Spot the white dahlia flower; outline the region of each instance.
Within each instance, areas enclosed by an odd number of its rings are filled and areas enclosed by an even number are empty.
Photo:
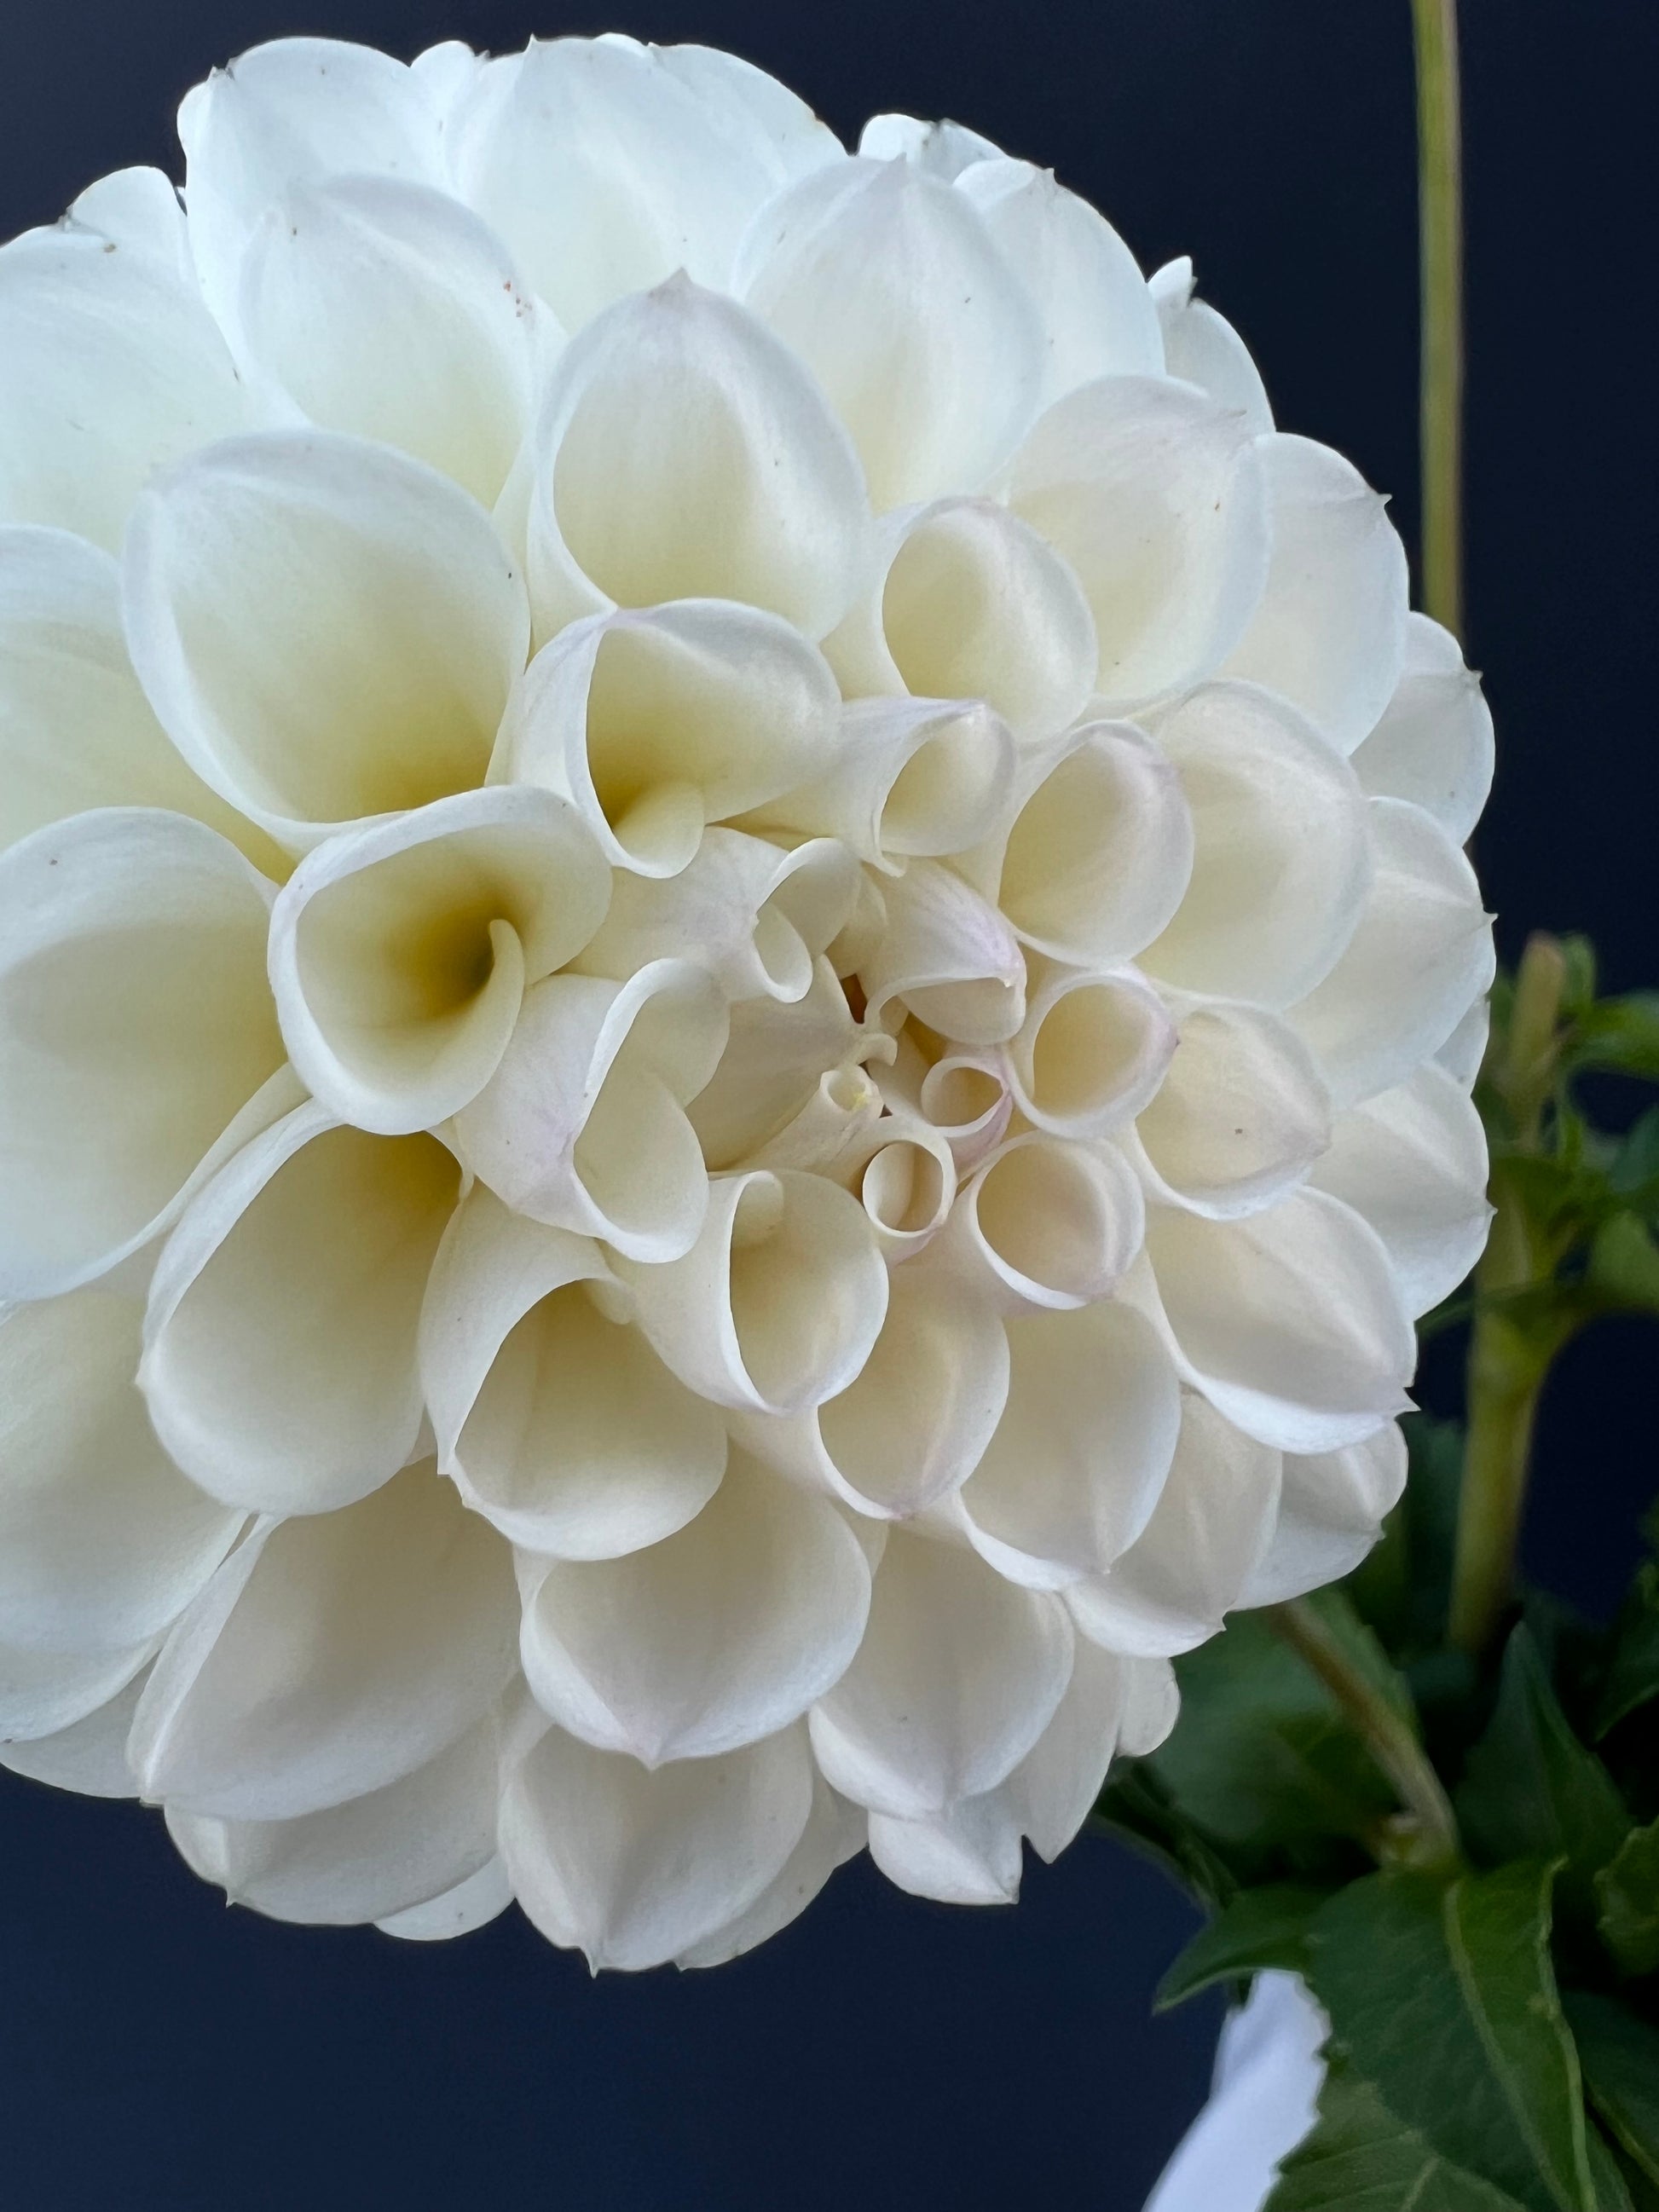
[[[413,64],[322,40],[263,46],[186,98],[185,186],[126,170],[0,255],[0,1735],[20,1772],[160,1804],[189,1863],[260,1911],[443,1936],[517,1900],[545,1935],[612,1967],[715,1962],[764,1939],[861,1846],[904,1888],[964,1903],[1012,1897],[1024,1838],[1048,1857],[1078,1831],[1114,1753],[1156,1743],[1175,1715],[1170,1661],[1244,1606],[1316,1586],[1357,1561],[1400,1489],[1413,1317],[1463,1276],[1484,1236],[1484,1145],[1469,1100],[1492,942],[1462,846],[1489,781],[1490,723],[1453,641],[1407,608],[1406,562],[1381,500],[1336,453],[1276,428],[1246,349],[1175,264],[1147,282],[1107,222],[1048,175],[956,126],[878,118],[854,156],[785,88],[726,55],[605,37],[490,61],[443,46]]]

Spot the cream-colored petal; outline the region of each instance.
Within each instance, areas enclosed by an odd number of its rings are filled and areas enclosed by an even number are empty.
[[[1014,1105],[1006,1058],[993,1048],[947,1053],[928,1067],[919,1082],[917,1108],[950,1143],[960,1177],[969,1176],[1006,1135]]]
[[[862,1809],[839,1797],[815,1771],[812,1809],[800,1838],[782,1869],[753,1905],[725,1926],[679,1953],[674,1964],[686,1969],[719,1966],[767,1941],[799,1917],[820,1893],[832,1872],[865,1847],[867,1823]]]
[[[1087,1139],[1118,1128],[1146,1109],[1166,1080],[1177,1045],[1176,1025],[1157,993],[1133,969],[1103,975],[1070,969],[1052,969],[1036,980],[1021,1029],[1006,1048],[1011,1086],[1018,1109],[1030,1126],[1054,1136]]]
[[[1466,842],[1485,805],[1492,783],[1494,754],[1492,716],[1482,695],[1479,678],[1465,665],[1456,639],[1425,615],[1413,612],[1407,617],[1404,664],[1396,688],[1382,714],[1352,756],[1355,769],[1368,795],[1409,800],[1433,817],[1454,842]]]
[[[793,1003],[758,998],[732,1007],[729,1042],[714,1076],[687,1109],[711,1171],[731,1168],[757,1157],[815,1102],[828,1072],[833,1095],[825,1102],[830,1122],[863,1118],[868,1094],[863,1080],[839,1083],[842,1070],[854,1074],[876,1048],[855,1024],[836,972],[827,958],[819,958],[807,994]],[[784,1158],[778,1165],[813,1165],[817,1161]]]
[[[867,1128],[865,1143],[872,1148],[857,1178],[856,1188],[890,1267],[913,1259],[942,1228],[949,1214],[957,1187],[957,1170],[948,1139],[918,1115],[901,1104]]]
[[[970,1046],[1001,1043],[1019,1030],[1026,1006],[1026,964],[1011,927],[994,906],[962,878],[935,860],[914,861],[884,889],[888,927],[860,971],[869,1021],[878,1022],[895,999],[937,1031]]]
[[[936,1241],[942,1258],[960,1269],[1006,1312],[1060,1311],[1083,1306],[1111,1292],[1139,1250],[1146,1231],[1146,1212],[1139,1182],[1121,1153],[1108,1143],[1085,1144],[1027,1131],[1000,1144],[963,1186],[944,1234]]]
[[[103,1704],[52,1733],[31,1739],[0,1741],[0,1765],[22,1776],[82,1796],[120,1800],[137,1797],[138,1786],[126,1759],[126,1741],[147,1674],[142,1670]],[[92,1662],[76,1661],[71,1664],[101,1668],[106,1662],[101,1657]]]
[[[1328,1093],[1318,1066],[1295,1031],[1277,1018],[1243,1006],[1199,1004],[1182,1010],[1177,1050],[1156,1097],[1138,1117],[1134,1133],[1153,1176],[1155,1194],[1214,1218],[1231,1218],[1272,1204],[1304,1177],[1331,1142],[1332,1118]]]
[[[1249,1607],[1275,1603],[1337,1581],[1358,1566],[1380,1536],[1383,1520],[1403,1493],[1408,1469],[1405,1438],[1397,1423],[1390,1423],[1371,1437],[1338,1450],[1312,1456],[1285,1455],[1279,1509],[1270,1544],[1252,1574],[1242,1601]]]

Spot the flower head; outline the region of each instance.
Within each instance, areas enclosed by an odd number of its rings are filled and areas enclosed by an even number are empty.
[[[0,1725],[8,1764],[69,1787],[157,1801],[190,1863],[262,1911],[447,1936],[518,1899],[539,1929],[602,1965],[711,1964],[772,1934],[861,1845],[904,1887],[963,1902],[1012,1896],[1024,1838],[1051,1856],[1076,1832],[1114,1753],[1155,1743],[1175,1714],[1170,1662],[1240,1607],[1316,1586],[1357,1561],[1400,1489],[1413,1318],[1463,1275],[1484,1235],[1484,1146],[1469,1101],[1492,943],[1462,847],[1490,777],[1490,723],[1452,640],[1407,609],[1405,560],[1380,500],[1336,453],[1277,429],[1245,348],[1174,264],[1148,282],[1100,215],[968,131],[879,117],[852,155],[783,88],[728,56],[605,37],[489,61],[445,46],[414,63],[305,39],[256,49],[184,103],[185,201],[155,172],[122,172],[0,253]]]

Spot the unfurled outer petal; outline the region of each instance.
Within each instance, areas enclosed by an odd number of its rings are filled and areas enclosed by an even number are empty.
[[[675,1964],[687,1969],[718,1966],[764,1942],[794,1920],[813,1901],[834,1871],[866,1845],[867,1822],[862,1809],[841,1798],[815,1771],[812,1809],[800,1838],[779,1875],[750,1908],[728,1924],[678,1954]]]
[[[82,1795],[117,1800],[137,1797],[137,1785],[126,1759],[126,1745],[133,1716],[146,1679],[142,1670],[103,1704],[52,1733],[30,1739],[0,1741],[0,1765],[42,1783]],[[77,1660],[72,1665],[106,1668],[106,1656],[91,1661]],[[53,1664],[35,1654],[36,1664]]]
[[[1353,764],[1364,790],[1371,796],[1409,800],[1433,817],[1455,844],[1467,842],[1486,801],[1493,773],[1494,743],[1492,719],[1476,675],[1465,665],[1455,638],[1425,615],[1413,611],[1407,617],[1403,670],[1386,710],[1353,755]]]
[[[139,502],[125,543],[124,586],[128,642],[139,678],[163,726],[202,778],[289,848],[303,851],[338,823],[421,804],[482,781],[512,684],[524,666],[529,628],[522,582],[484,511],[456,485],[416,461],[365,441],[313,430],[226,441],[195,455],[154,486]]]
[[[1391,1089],[1446,1041],[1471,1004],[1490,988],[1496,968],[1490,917],[1483,911],[1478,883],[1466,858],[1433,819],[1408,802],[1377,799],[1369,802],[1375,873],[1353,933],[1339,963],[1289,1017],[1316,1054],[1340,1109]]]
[[[1144,1533],[1101,1577],[1069,1587],[1066,1599],[1082,1635],[1111,1650],[1137,1658],[1164,1657],[1192,1649],[1221,1629],[1224,1613],[1240,1602],[1272,1540],[1279,1505],[1281,1455],[1236,1430],[1196,1393],[1183,1398],[1180,1434],[1167,1480]]]
[[[666,1266],[619,1261],[617,1269],[634,1292],[639,1325],[666,1365],[694,1390],[717,1404],[758,1413],[795,1413],[843,1391],[862,1369],[884,1326],[890,1281],[872,1226],[858,1200],[824,1177],[793,1170],[761,1170],[717,1176],[711,1185],[707,1218],[691,1250]]]
[[[888,927],[859,970],[870,1022],[879,1021],[892,1000],[898,1000],[927,1025],[965,1044],[981,1045],[1002,1042],[1018,1032],[1025,1014],[1026,964],[1012,928],[997,908],[958,875],[935,861],[915,861],[884,889]]]
[[[52,1651],[102,1653],[122,1650],[164,1632],[224,1558],[244,1519],[206,1496],[179,1472],[157,1443],[134,1382],[143,1311],[139,1300],[85,1289],[64,1297],[15,1308],[0,1318],[0,1643]]]
[[[836,750],[841,702],[823,659],[781,617],[727,601],[691,600],[575,623],[537,656],[514,698],[492,777],[544,786],[573,801],[614,866],[659,878],[676,875],[693,860],[707,823],[757,810],[812,775]]]
[[[1492,1210],[1486,1200],[1487,1146],[1480,1115],[1453,1077],[1431,1061],[1418,1068],[1405,1082],[1337,1119],[1330,1148],[1311,1170],[1310,1182],[1342,1200],[1370,1223],[1389,1254],[1407,1308],[1415,1317],[1449,1294],[1473,1268],[1483,1249]]]
[[[39,830],[0,860],[0,1299],[38,1297],[92,1279],[165,1228],[194,1182],[291,1098],[272,1104],[283,1052],[263,971],[270,887],[224,839],[196,821],[161,811],[106,809]]]
[[[61,1735],[115,1701],[150,1660],[156,1648],[152,1638],[121,1651],[70,1654],[0,1644],[0,1743],[31,1743]]]
[[[897,1888],[953,1905],[1005,1905],[1016,1900],[1024,1863],[1018,1825],[995,1790],[965,1799],[926,1818],[905,1820],[872,1810],[869,1817],[869,1843],[872,1861]]]
[[[1195,848],[1190,878],[1175,918],[1140,957],[1149,972],[1185,991],[1280,1010],[1304,995],[1333,969],[1354,933],[1372,872],[1365,800],[1352,770],[1294,708],[1254,686],[1227,681],[1201,687],[1158,726],[1158,741],[1178,770],[1194,827]]]
[[[1328,448],[1297,436],[1274,433],[1258,446],[1268,483],[1273,551],[1267,580],[1249,628],[1227,662],[1227,673],[1261,684],[1294,702],[1340,751],[1350,754],[1376,722],[1395,691],[1405,652],[1408,583],[1405,550],[1378,495],[1346,459]]]
[[[877,1569],[869,1625],[857,1659],[811,1717],[813,1750],[831,1785],[872,1810],[909,1820],[933,1814],[994,1787],[1029,1753],[1055,1711],[1070,1679],[1073,1650],[1069,1624],[1059,1599],[1006,1583],[966,1547],[895,1528]]]
[[[158,1260],[150,1292],[140,1380],[156,1431],[179,1464],[211,1495],[234,1504],[276,1512],[325,1512],[364,1497],[404,1466],[416,1446],[422,1415],[415,1334],[428,1268],[457,1195],[460,1171],[447,1148],[428,1134],[385,1139],[337,1125],[322,1107],[307,1102],[245,1147],[193,1200]]]
[[[148,479],[199,445],[252,428],[263,418],[247,389],[239,380],[223,338],[188,279],[155,256],[83,229],[60,228],[29,233],[0,250],[0,416],[6,431],[0,453],[0,522],[57,526],[116,551],[133,504]]]
[[[1415,1340],[1391,1263],[1379,1237],[1356,1212],[1322,1192],[1303,1189],[1262,1212],[1236,1221],[1213,1222],[1162,1206],[1150,1209],[1146,1245],[1182,1373],[1220,1413],[1246,1433],[1284,1450],[1314,1453],[1353,1443],[1406,1407],[1405,1387],[1416,1364]]]
[[[991,141],[966,126],[950,120],[926,121],[896,112],[872,116],[865,125],[857,150],[860,156],[874,161],[906,160],[948,182],[980,161],[1002,159],[1001,149]]]
[[[1079,1144],[1029,1131],[1000,1144],[963,1188],[939,1246],[940,1262],[959,1269],[1005,1312],[1068,1310],[1106,1296],[1121,1279],[1142,1245],[1146,1213],[1139,1182],[1123,1155],[1109,1143]]]
[[[814,1772],[804,1729],[797,1727],[718,1758],[674,1762],[652,1771],[628,1755],[602,1752],[551,1728],[528,1750],[508,1778],[501,1812],[501,1851],[523,1911],[550,1941],[584,1951],[592,1966],[639,1970],[665,1962],[730,1925],[757,1904],[784,1871],[805,1830],[814,1802]]]
[[[487,1523],[470,1513],[429,1462],[408,1470],[368,1498],[339,1510],[264,1524],[232,1554],[172,1632],[153,1669],[134,1724],[130,1753],[145,1796],[227,1820],[286,1820],[345,1804],[409,1776],[456,1741],[495,1705],[514,1669],[518,1606],[507,1547]]]
[[[790,1484],[738,1451],[712,1499],[687,1526],[659,1543],[611,1561],[548,1564],[530,1579],[521,1639],[522,1664],[537,1703],[565,1729],[602,1749],[629,1753],[651,1768],[673,1759],[714,1757],[762,1740],[796,1720],[843,1674],[864,1634],[871,1577],[860,1545],[836,1505]]]
[[[1098,692],[1115,706],[1135,703],[1197,681],[1212,672],[1241,638],[1259,601],[1267,572],[1269,533],[1261,465],[1243,420],[1185,384],[1146,376],[1115,376],[1080,387],[1049,408],[1026,438],[1007,473],[1008,499],[1014,511],[1057,548],[1078,576],[1094,615],[1100,651]]]
[[[377,1133],[402,1134],[435,1126],[471,1102],[495,1073],[517,1022],[525,989],[569,960],[592,937],[606,911],[611,876],[599,847],[568,801],[542,789],[504,787],[469,792],[343,834],[313,849],[276,899],[272,914],[269,971],[290,1060],[313,1094],[343,1119]]]
[[[1178,1048],[1158,1092],[1136,1121],[1134,1136],[1153,1175],[1155,1194],[1217,1219],[1255,1212],[1275,1201],[1304,1177],[1330,1143],[1332,1121],[1329,1096],[1316,1061],[1294,1030],[1279,1019],[1248,1008],[1220,1004],[1188,1006],[1180,1018]]]
[[[153,258],[164,267],[193,284],[196,281],[189,246],[185,216],[176,185],[159,169],[133,166],[99,178],[80,193],[69,207],[64,223],[90,229],[103,239]]]
[[[1189,257],[1181,257],[1156,271],[1147,285],[1159,317],[1167,374],[1198,386],[1219,403],[1242,414],[1251,434],[1258,436],[1273,429],[1272,411],[1260,375],[1246,346],[1231,324],[1208,306],[1193,298],[1193,270]]]
[[[492,1856],[472,1875],[441,1895],[375,1922],[381,1932],[404,1941],[422,1942],[447,1941],[471,1932],[499,1917],[514,1901],[510,1882],[499,1856]]]
[[[853,159],[807,176],[771,204],[747,236],[734,276],[734,289],[813,371],[854,441],[877,511],[949,492],[977,489],[1012,449],[1040,404],[1043,337],[1034,306],[966,198],[913,164]]]
[[[716,982],[703,969],[686,960],[660,960],[640,970],[626,983],[571,974],[550,976],[527,994],[513,1036],[493,1078],[455,1119],[457,1140],[466,1164],[510,1206],[539,1221],[603,1239],[631,1258],[658,1263],[681,1259],[698,1236],[707,1206],[707,1176],[701,1149],[684,1107],[713,1076],[726,1042],[728,1017]]]
[[[534,439],[538,464],[530,532],[531,575],[538,637],[544,639],[577,615],[690,598],[732,599],[779,615],[815,640],[840,623],[864,579],[869,552],[869,510],[858,457],[806,368],[763,325],[735,302],[676,276],[653,291],[618,301],[567,348],[551,380]]]
[[[1378,1539],[1384,1517],[1398,1501],[1405,1487],[1408,1463],[1404,1437],[1397,1423],[1390,1423],[1367,1439],[1334,1452],[1310,1456],[1285,1455],[1279,1509],[1270,1543],[1248,1583],[1241,1602],[1250,1607],[1275,1603],[1335,1582],[1358,1566]]]
[[[684,269],[701,284],[725,286],[739,237],[753,213],[792,177],[841,155],[834,137],[787,88],[738,59],[698,46],[657,48],[616,34],[532,41],[525,53],[488,63],[460,103],[452,125],[452,159],[462,197],[482,212],[520,256],[532,283],[573,331],[623,294],[640,291]]]
[[[1479,1075],[1486,1051],[1491,1032],[1491,1005],[1484,988],[1433,1056],[1437,1064],[1445,1068],[1466,1095],[1471,1092]]]
[[[1146,1108],[1165,1080],[1177,1043],[1176,1026],[1159,995],[1133,969],[1104,975],[1055,967],[1036,977],[1021,1029],[1005,1048],[1015,1103],[1030,1126],[1054,1136],[1088,1139],[1121,1127]]]
[[[308,1924],[355,1925],[418,1906],[468,1881],[494,1857],[497,1791],[496,1729],[484,1721],[414,1771],[367,1794],[292,1819],[227,1820],[169,1808],[167,1826],[176,1846],[197,1875],[226,1890],[228,1900],[278,1919]]]
[[[1074,1311],[1014,1316],[1006,1325],[1012,1365],[1008,1400],[1001,1423],[959,1498],[970,1539],[994,1567],[1016,1582],[1058,1588],[1082,1575],[1101,1573],[1141,1534],[1170,1470],[1180,1422],[1180,1392],[1174,1368],[1152,1324],[1133,1309],[1116,1302],[1102,1302]]]
[[[450,1222],[434,1265],[421,1317],[421,1375],[442,1469],[453,1476],[465,1499],[515,1542],[541,1553],[568,1559],[607,1559],[660,1541],[696,1515],[715,1492],[726,1462],[726,1438],[720,1413],[667,1372],[639,1332],[608,1310],[620,1293],[597,1244],[513,1213],[482,1186],[474,1188]]]

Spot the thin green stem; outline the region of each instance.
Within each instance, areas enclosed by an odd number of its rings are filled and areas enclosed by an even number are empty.
[[[1423,586],[1425,610],[1455,635],[1463,634],[1462,429],[1464,358],[1462,301],[1463,252],[1460,95],[1455,0],[1413,0],[1418,109],[1421,330],[1420,412]]]
[[[1453,1810],[1431,1761],[1407,1721],[1354,1666],[1346,1653],[1306,1599],[1294,1599],[1267,1608],[1266,1616],[1276,1633],[1293,1649],[1330,1692],[1398,1796],[1410,1825],[1409,1850],[1389,1856],[1407,1856],[1412,1864],[1425,1870],[1449,1869],[1460,1860],[1460,1845]]]

